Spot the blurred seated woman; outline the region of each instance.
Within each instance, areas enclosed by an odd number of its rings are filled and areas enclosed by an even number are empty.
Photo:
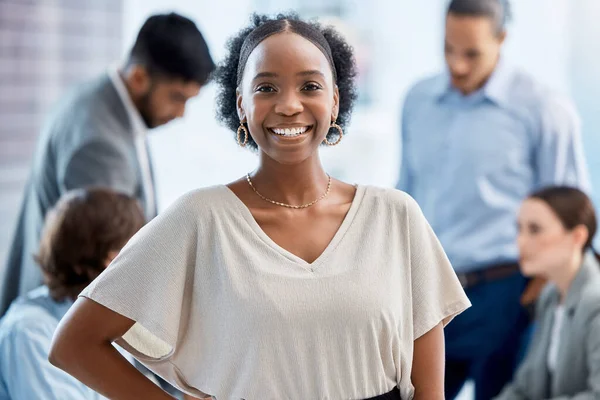
[[[42,236],[39,251],[35,258],[43,273],[45,284],[14,301],[4,317],[0,321],[0,400],[31,400],[42,399],[79,400],[98,399],[102,397],[69,375],[48,363],[48,357],[52,338],[57,325],[82,290],[102,272],[126,243],[144,224],[144,217],[136,199],[101,188],[76,190],[65,195],[48,215]]]
[[[541,400],[546,399],[575,400],[600,399],[600,266],[597,255],[591,250],[591,243],[597,228],[597,221],[592,202],[584,193],[577,189],[566,187],[550,187],[534,193],[523,202],[518,219],[519,230],[518,241],[522,272],[528,276],[542,276],[549,282],[539,298],[536,311],[536,330],[524,361],[517,371],[513,382],[504,389],[497,400]]]

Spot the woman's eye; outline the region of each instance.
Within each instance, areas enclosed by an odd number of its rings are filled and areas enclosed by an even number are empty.
[[[315,91],[321,89],[321,86],[315,83],[309,83],[303,87],[303,90],[310,91]]]
[[[275,90],[273,87],[269,86],[261,86],[256,89],[257,92],[268,93],[274,92]]]

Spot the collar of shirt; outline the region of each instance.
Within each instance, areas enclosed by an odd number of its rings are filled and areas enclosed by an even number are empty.
[[[479,103],[485,100],[491,101],[500,106],[506,106],[509,102],[509,98],[508,94],[510,87],[510,81],[512,74],[512,70],[503,59],[500,59],[491,76],[482,88],[466,96],[452,86],[450,79],[450,75],[447,68],[439,82],[437,90],[437,95],[438,101],[443,102],[448,101],[463,104],[470,104]]]
[[[124,104],[136,136],[140,139],[145,139],[147,132],[147,128],[137,108],[135,107],[123,80],[116,65],[108,69],[108,74],[121,100]]]
[[[595,255],[592,251],[587,251],[585,255],[581,266],[570,285],[566,295],[562,304],[564,308],[566,315],[571,316],[576,310],[582,297],[582,295],[585,291],[585,287],[594,277],[597,274],[600,267]],[[551,291],[549,299],[551,308],[555,308],[561,304],[560,292],[555,283],[549,283],[551,286]]]
[[[61,302],[58,302],[51,297],[47,286],[43,285],[31,291],[16,301],[19,306],[25,304],[34,304],[45,310],[54,317],[57,321],[62,319],[69,309],[73,304],[73,300],[69,299],[66,299]]]
[[[581,266],[575,277],[571,283],[564,301],[566,311],[570,313],[574,312],[580,301],[586,285],[593,279],[600,267],[593,252],[594,251],[587,251],[585,255]]]
[[[144,208],[146,216],[148,220],[156,216],[156,200],[150,160],[149,159],[149,151],[147,145],[146,138],[148,130],[138,110],[135,106],[119,73],[118,67],[114,66],[108,72],[111,80],[117,92],[127,111],[133,132],[135,145],[142,178],[142,186],[144,193]]]

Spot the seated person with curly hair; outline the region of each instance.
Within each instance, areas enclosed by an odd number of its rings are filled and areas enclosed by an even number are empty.
[[[69,192],[59,201],[47,218],[36,260],[42,270],[45,284],[14,301],[5,316],[0,321],[0,399],[5,400],[82,400],[101,399],[100,395],[48,362],[48,357],[55,329],[81,291],[101,273],[125,244],[144,224],[144,215],[135,199],[106,189],[94,188]]]
[[[232,183],[193,191],[184,196],[140,231],[107,269],[80,297],[58,328],[50,356],[51,362],[110,398],[166,400],[171,397],[149,383],[109,345],[114,340],[152,370],[189,395],[234,399],[443,399],[444,366],[443,325],[470,305],[435,235],[414,200],[399,190],[348,184],[330,177],[320,163],[319,148],[342,141],[355,96],[355,66],[351,48],[335,30],[301,20],[292,14],[273,18],[254,16],[254,23],[229,41],[229,52],[218,72],[220,119],[236,133],[238,144],[255,150],[260,163],[255,171]]]

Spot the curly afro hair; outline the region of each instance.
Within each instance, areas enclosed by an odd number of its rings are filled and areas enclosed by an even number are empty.
[[[336,123],[344,128],[349,122],[353,105],[357,95],[355,84],[356,66],[352,48],[333,27],[324,27],[317,23],[302,21],[296,13],[288,14],[279,14],[274,17],[254,14],[251,18],[251,24],[229,40],[226,46],[227,50],[227,55],[217,69],[215,78],[218,86],[217,103],[217,119],[224,125],[236,133],[240,124],[236,104],[236,90],[238,86],[238,72],[241,52],[245,40],[254,30],[261,27],[272,33],[286,31],[296,33],[314,42],[310,36],[323,35],[331,51],[331,60],[335,68],[333,72],[339,92],[339,111]],[[339,134],[336,129],[330,129],[326,139],[334,142]],[[248,134],[248,146],[256,150],[257,146],[252,137]],[[265,27],[268,23],[272,27]]]

